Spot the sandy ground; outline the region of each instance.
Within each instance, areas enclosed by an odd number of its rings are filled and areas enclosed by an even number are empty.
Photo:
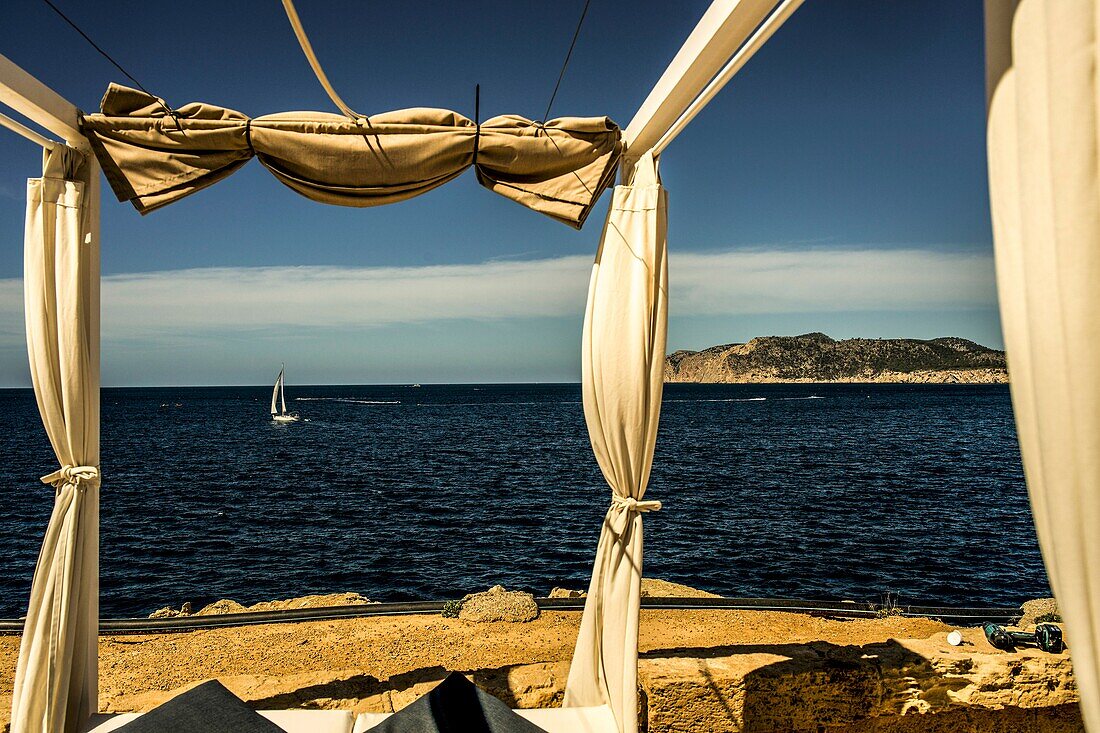
[[[570,660],[581,614],[574,612],[546,612],[530,623],[477,623],[435,615],[369,618],[205,630],[174,634],[102,636],[100,643],[100,699],[103,709],[116,710],[153,705],[165,692],[211,677],[278,676],[352,669],[379,679],[432,667],[462,671],[497,668],[532,663]],[[774,612],[690,610],[643,610],[639,651],[749,646],[824,641],[839,645],[864,645],[894,638],[923,639],[950,628],[930,619],[889,618],[862,620],[837,620]],[[0,730],[8,723],[14,669],[18,653],[19,637],[0,637]]]

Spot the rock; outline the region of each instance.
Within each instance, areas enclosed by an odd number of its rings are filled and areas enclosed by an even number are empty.
[[[311,595],[285,600],[276,600],[258,603],[248,607],[247,611],[251,612],[333,607],[340,606],[365,605],[376,603],[358,593],[337,593],[335,594]]]
[[[202,608],[196,613],[192,614],[192,606],[190,602],[184,603],[180,611],[165,607],[154,612],[149,618],[168,618],[180,616],[197,615],[202,616],[313,608],[322,608],[355,605],[363,605],[376,603],[358,593],[336,593],[332,594],[311,595],[290,599],[261,602],[247,607],[233,600],[221,599]]]
[[[149,614],[148,618],[152,619],[167,618],[173,618],[182,615],[181,612],[169,607],[163,607]]]
[[[641,597],[682,598],[720,598],[721,596],[684,585],[654,578],[643,578],[641,586]],[[584,598],[587,594],[582,591],[556,587],[550,591],[549,598]]]
[[[641,597],[684,598],[720,598],[721,596],[687,586],[655,578],[643,578],[641,586]]]
[[[554,587],[551,591],[548,597],[551,598],[582,598],[586,596],[586,592],[578,590],[569,589],[558,587]]]
[[[568,677],[570,662],[565,661],[518,665],[468,673],[471,680],[481,688],[515,708],[539,708],[560,707],[563,700],[565,683]]]
[[[233,600],[227,599],[221,599],[210,604],[199,610],[195,615],[200,616],[218,615],[244,613],[248,610],[245,606]]]
[[[951,647],[942,632],[928,639],[892,641],[860,646],[841,646],[824,642],[753,647],[729,656],[676,656],[677,650],[643,656],[638,677],[643,694],[643,709],[650,733],[740,733],[750,731],[811,731],[827,729],[855,733],[951,731],[981,733],[1004,731],[1039,733],[1080,730],[1078,698],[1068,654],[1053,655],[1030,649],[1009,653],[995,650],[985,642],[981,629],[965,630],[965,647]]]
[[[326,670],[279,676],[245,675],[221,676],[217,679],[239,698],[251,704],[292,708],[346,710],[354,712],[393,712],[401,709],[428,693],[441,682],[448,672],[433,666],[381,678],[355,670]],[[518,665],[462,673],[480,688],[515,708],[561,707],[570,664],[566,661]],[[201,683],[199,679],[170,690],[152,690],[119,697],[106,706],[113,710],[150,709]]]
[[[1023,629],[1027,629],[1035,625],[1040,617],[1046,616],[1050,614],[1054,614],[1058,617],[1052,621],[1056,622],[1060,622],[1061,618],[1057,603],[1054,598],[1040,598],[1023,603],[1022,606],[1024,613],[1017,625]],[[1049,622],[1053,619],[1047,618],[1043,620]]]
[[[189,602],[185,602],[178,611],[169,607],[164,607],[157,610],[150,614],[149,618],[153,619],[158,618],[172,618],[192,615],[192,604]]]
[[[539,617],[539,609],[532,594],[518,591],[506,591],[503,587],[498,585],[485,592],[467,595],[464,599],[459,618],[464,620],[478,622],[529,622]]]

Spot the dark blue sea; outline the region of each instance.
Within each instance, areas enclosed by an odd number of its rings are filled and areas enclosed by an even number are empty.
[[[102,612],[105,617],[144,615],[161,606],[230,598],[246,603],[322,592],[357,591],[375,600],[448,599],[498,583],[544,595],[554,586],[585,588],[600,523],[610,497],[588,446],[578,385],[287,386],[288,400],[309,422],[279,426],[266,416],[271,387],[107,389],[103,393]],[[645,517],[645,574],[727,595],[880,601],[888,591],[909,604],[1013,604],[1049,593],[1029,511],[1006,386],[844,385],[668,385],[648,498],[661,499],[665,509]],[[29,390],[6,390],[0,401],[0,617],[22,615],[39,544],[50,510],[53,491],[37,478],[56,468]]]

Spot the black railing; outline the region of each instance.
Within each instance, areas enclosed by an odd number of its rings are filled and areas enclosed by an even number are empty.
[[[646,609],[687,610],[745,610],[793,612],[825,617],[870,618],[894,616],[935,618],[956,626],[978,626],[986,622],[1010,624],[1022,617],[1022,609],[1015,607],[940,607],[897,604],[888,606],[873,603],[751,598],[681,598],[643,597],[640,604]],[[215,615],[157,618],[101,619],[100,634],[136,634],[182,632],[211,628],[280,623],[288,623],[376,616],[439,614],[443,608],[445,601],[421,601],[267,611]],[[571,598],[537,598],[541,610],[576,611],[583,609],[584,597]],[[22,619],[0,619],[0,634],[21,634],[23,626]]]

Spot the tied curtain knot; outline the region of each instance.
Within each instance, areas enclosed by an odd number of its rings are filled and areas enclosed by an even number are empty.
[[[640,501],[631,497],[624,497],[617,494],[612,494],[612,499],[611,504],[612,508],[619,508],[629,512],[642,513],[661,511],[662,504],[659,500]]]
[[[53,486],[56,490],[60,490],[66,485],[72,485],[79,489],[85,488],[89,485],[98,486],[100,481],[100,473],[98,468],[93,466],[77,466],[65,465],[60,469],[41,478],[42,483]]]

